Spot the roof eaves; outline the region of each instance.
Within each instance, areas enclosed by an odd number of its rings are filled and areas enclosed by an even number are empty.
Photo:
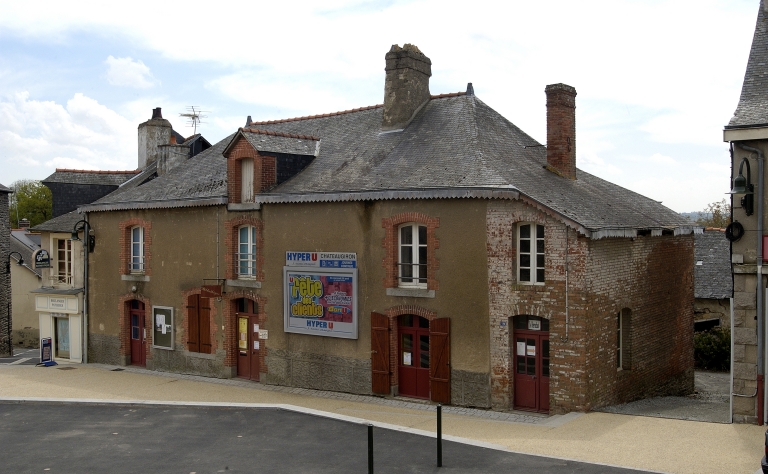
[[[177,208],[200,207],[222,205],[227,204],[227,198],[224,196],[220,197],[187,199],[189,200],[177,199],[162,201],[142,201],[122,202],[95,204],[84,205],[78,208],[78,212],[93,212],[146,209],[158,209]]]

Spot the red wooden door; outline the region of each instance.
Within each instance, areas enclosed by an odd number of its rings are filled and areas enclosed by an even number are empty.
[[[390,345],[389,320],[385,315],[373,312],[371,315],[371,354],[372,376],[372,392],[386,395],[390,394],[391,385],[389,360],[390,356],[389,345]]]
[[[259,322],[258,317],[255,313],[256,307],[253,301],[245,299],[236,300],[237,311],[235,315],[235,322],[237,330],[237,376],[251,380],[259,381],[260,367],[260,355]]]
[[[513,339],[514,343],[514,407],[518,409],[548,413],[549,409],[549,334],[539,331],[515,330]]]
[[[430,322],[430,348],[431,352],[430,369],[430,378],[431,400],[437,402],[447,404],[451,403],[450,378],[450,319],[446,318],[435,319]]]
[[[144,320],[145,316],[144,303],[137,300],[133,300],[129,302],[129,317],[131,340],[130,344],[131,364],[133,365],[146,366],[146,336]]]
[[[430,340],[429,321],[425,318],[413,315],[401,315],[398,319],[398,340],[399,354],[398,358],[399,395],[428,399],[430,394]]]

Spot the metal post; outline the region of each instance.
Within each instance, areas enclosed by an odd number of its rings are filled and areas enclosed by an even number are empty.
[[[437,466],[442,468],[442,407],[440,403],[437,406]]]
[[[368,428],[368,474],[374,474],[373,446],[373,425],[369,423]]]

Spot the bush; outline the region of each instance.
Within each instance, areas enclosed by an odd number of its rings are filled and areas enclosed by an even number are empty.
[[[721,371],[730,371],[730,351],[731,335],[730,328],[716,327],[708,331],[699,332],[694,334],[694,355],[696,368],[701,369]]]

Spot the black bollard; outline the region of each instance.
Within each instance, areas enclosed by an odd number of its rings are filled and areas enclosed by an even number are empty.
[[[440,403],[437,406],[437,466],[442,468],[442,421],[441,417],[442,411],[442,407]]]
[[[373,448],[373,425],[369,423],[368,428],[368,474],[374,474]]]

